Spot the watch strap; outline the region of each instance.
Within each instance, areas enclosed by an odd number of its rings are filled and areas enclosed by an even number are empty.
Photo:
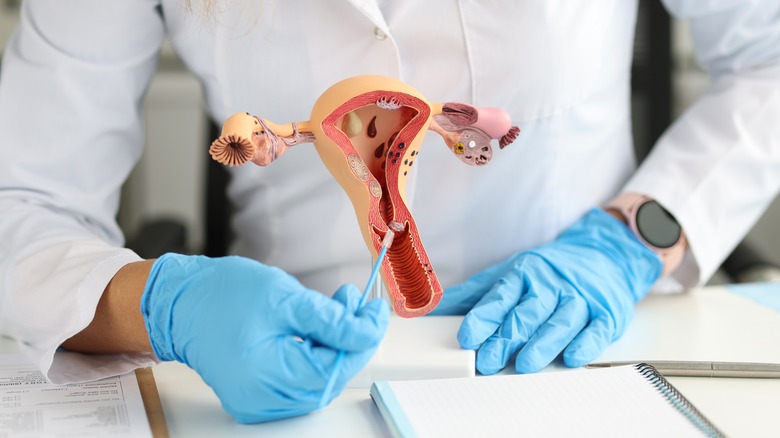
[[[653,198],[642,194],[632,193],[622,193],[607,203],[604,210],[614,210],[622,215],[626,224],[642,243],[652,250],[661,258],[663,265],[662,277],[676,270],[682,262],[687,246],[687,240],[684,232],[681,228],[679,239],[672,246],[665,248],[660,248],[648,242],[642,235],[637,225],[637,213],[642,205],[653,200]]]

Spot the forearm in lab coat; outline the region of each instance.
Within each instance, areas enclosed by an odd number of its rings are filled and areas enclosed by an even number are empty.
[[[702,97],[677,120],[659,140],[646,160],[624,190],[651,195],[672,213],[685,229],[691,252],[675,275],[684,286],[693,286],[707,280],[760,217],[780,189],[780,96],[780,3],[773,0],[730,2],[667,0],[666,4],[674,15],[690,21],[698,60],[712,78],[711,84]]]

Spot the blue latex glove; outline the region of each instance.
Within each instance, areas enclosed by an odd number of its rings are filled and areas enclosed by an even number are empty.
[[[349,379],[368,363],[385,333],[389,320],[389,309],[382,299],[369,302],[354,316],[360,293],[353,285],[342,286],[332,298],[306,288],[284,271],[241,257],[214,258],[166,254],[154,262],[141,302],[141,309],[155,354],[162,360],[177,360],[193,368],[216,393],[224,409],[242,423],[260,422],[305,414],[316,409],[339,349],[346,351],[331,399],[341,392]]]
[[[627,226],[601,209],[593,209],[555,240],[530,251],[522,252],[501,263],[488,268],[462,284],[446,290],[434,314],[466,314],[458,333],[458,341],[464,349],[478,350],[476,365],[481,374],[493,374],[503,369],[516,352],[515,367],[518,373],[534,373],[550,364],[562,350],[566,366],[578,367],[593,361],[612,342],[619,338],[632,318],[634,304],[645,296],[662,271],[662,262],[656,254],[640,242]]]

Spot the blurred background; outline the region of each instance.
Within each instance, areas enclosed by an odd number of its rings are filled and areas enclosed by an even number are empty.
[[[167,44],[163,50],[157,73],[148,92],[143,111],[146,128],[146,148],[139,164],[123,188],[123,197],[118,219],[128,239],[128,245],[146,257],[154,257],[162,250],[219,255],[225,250],[229,236],[224,233],[228,206],[220,196],[225,180],[224,170],[213,167],[206,152],[211,140],[215,138],[214,127],[205,116],[199,84],[187,71]],[[644,157],[655,140],[677,114],[685,110],[708,84],[707,77],[697,66],[686,22],[669,18],[659,0],[640,0],[640,10],[634,47],[633,88],[634,131],[638,158]],[[716,283],[741,280],[780,280],[776,266],[780,266],[780,199],[776,200],[711,282]],[[0,0],[0,46],[4,47],[18,21],[19,0]]]

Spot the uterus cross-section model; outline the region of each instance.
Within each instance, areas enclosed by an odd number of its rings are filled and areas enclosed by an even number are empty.
[[[424,247],[412,214],[406,203],[405,194],[406,181],[419,154],[427,129],[438,133],[455,156],[468,165],[483,166],[492,159],[491,140],[497,140],[502,149],[516,139],[520,130],[512,125],[509,115],[502,109],[477,107],[461,103],[430,103],[414,88],[398,80],[382,76],[356,76],[337,83],[325,91],[314,104],[309,121],[284,124],[276,124],[248,113],[236,113],[225,121],[220,137],[213,142],[209,151],[213,159],[228,166],[235,166],[250,162],[262,166],[268,165],[299,143],[313,143],[322,161],[347,194],[352,202],[365,243],[375,260],[381,250],[383,239],[391,228],[395,235],[381,267],[382,276],[396,314],[402,317],[424,316],[437,306],[442,296],[442,288]]]

